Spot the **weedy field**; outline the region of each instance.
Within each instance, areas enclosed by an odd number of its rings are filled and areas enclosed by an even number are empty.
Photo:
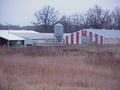
[[[34,47],[14,48],[0,47],[0,90],[120,90],[120,46],[118,45],[101,45],[97,46],[75,46],[55,47]]]

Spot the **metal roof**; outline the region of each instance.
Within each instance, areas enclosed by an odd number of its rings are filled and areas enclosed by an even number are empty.
[[[31,39],[54,39],[54,33],[12,33],[20,37]],[[63,37],[66,37],[64,36],[68,34],[66,34],[65,33]]]
[[[20,37],[22,37],[28,39],[53,39],[54,38],[54,34],[49,34],[51,33],[47,34],[49,33],[12,33]]]
[[[14,34],[16,36],[21,37],[25,39],[54,39],[54,33],[40,33],[35,31],[29,30],[0,30],[0,33],[5,33]],[[64,39],[66,35],[67,35],[69,34],[64,34],[63,38],[64,36]]]
[[[110,29],[112,30],[108,29],[84,29],[90,32],[95,33],[104,37],[120,37],[120,30],[114,30]]]
[[[0,37],[8,40],[24,40],[24,39],[15,35],[8,33],[0,33]]]

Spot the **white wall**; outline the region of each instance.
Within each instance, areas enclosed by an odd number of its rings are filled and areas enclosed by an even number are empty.
[[[103,42],[105,44],[120,44],[120,38],[116,37],[104,37]]]

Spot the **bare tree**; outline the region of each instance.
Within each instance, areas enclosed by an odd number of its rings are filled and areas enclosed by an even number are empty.
[[[88,10],[86,14],[86,20],[88,21],[86,21],[89,27],[96,28],[106,28],[108,25],[109,24],[111,23],[111,18],[108,10],[104,10],[100,7],[97,5],[93,8]]]
[[[72,23],[74,27],[74,30],[77,31],[83,28],[84,28],[85,23],[85,19],[83,15],[81,14],[75,14],[71,16],[70,16],[72,20]]]
[[[68,33],[74,32],[79,30],[83,28],[84,28],[85,24],[85,19],[83,15],[81,14],[72,14],[74,15],[66,16],[65,15],[61,17],[60,21],[64,26],[64,31]]]
[[[74,31],[72,22],[71,17],[67,16],[66,17],[65,15],[61,17],[60,22],[63,24],[64,28],[64,32],[69,33]]]
[[[46,6],[44,7],[40,10],[38,11],[34,14],[36,18],[36,22],[34,22],[34,25],[39,26],[43,26],[43,29],[46,31],[44,32],[48,32],[49,27],[48,29],[48,27],[52,26],[53,24],[57,22],[58,18],[58,12],[55,10],[56,9],[50,6]]]
[[[114,28],[120,29],[120,8],[118,7],[117,6],[113,12],[112,13],[112,18],[113,16],[112,20],[113,19]]]

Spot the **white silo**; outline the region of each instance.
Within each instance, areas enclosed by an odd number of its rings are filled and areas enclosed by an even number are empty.
[[[63,44],[63,36],[64,34],[63,29],[63,25],[59,23],[54,26],[54,30],[55,42],[57,44]]]

